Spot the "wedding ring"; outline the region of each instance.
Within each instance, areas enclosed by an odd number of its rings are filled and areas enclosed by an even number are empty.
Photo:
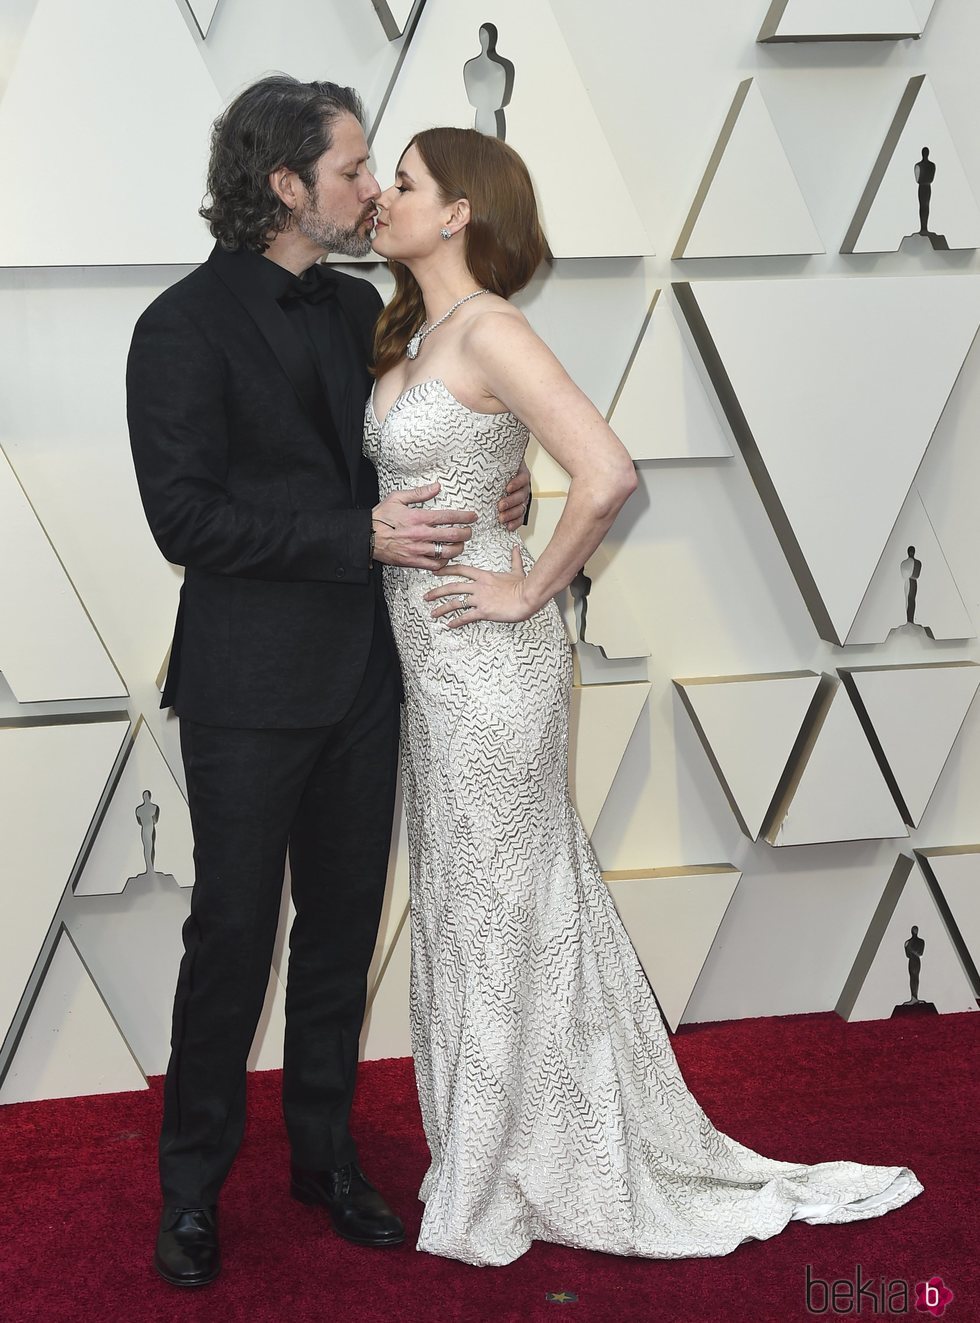
[[[433,543],[434,551],[434,557],[438,559],[444,558],[444,545],[442,541],[437,541]]]

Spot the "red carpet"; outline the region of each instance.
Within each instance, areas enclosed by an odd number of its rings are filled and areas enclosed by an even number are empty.
[[[807,1162],[840,1159],[913,1167],[927,1192],[884,1218],[825,1228],[794,1223],[771,1241],[746,1243],[725,1259],[632,1261],[540,1244],[507,1268],[478,1269],[414,1252],[421,1207],[414,1196],[427,1162],[408,1059],[364,1064],[354,1118],[364,1166],[406,1218],[411,1237],[404,1247],[385,1251],[358,1249],[332,1236],[320,1211],[297,1205],[286,1194],[287,1151],[280,1118],[277,1071],[251,1077],[249,1133],[220,1205],[225,1269],[216,1284],[193,1291],[176,1291],[157,1278],[149,1261],[158,1212],[154,1156],[161,1090],[30,1104],[0,1108],[0,1195],[3,1212],[0,1313],[3,1323],[172,1323],[356,1323],[557,1320],[668,1320],[672,1323],[786,1323],[818,1317],[930,1319],[915,1309],[915,1283],[938,1274],[956,1296],[942,1316],[950,1323],[980,1321],[978,1085],[977,1015],[930,1016],[848,1026],[832,1013],[688,1026],[674,1040],[690,1088],[719,1128],[769,1156]],[[839,1280],[836,1310],[815,1287],[807,1311],[806,1264],[813,1279]],[[908,1283],[908,1309],[885,1295],[889,1283]],[[546,1302],[546,1292],[576,1293],[575,1302]],[[865,1294],[856,1299],[858,1265]]]

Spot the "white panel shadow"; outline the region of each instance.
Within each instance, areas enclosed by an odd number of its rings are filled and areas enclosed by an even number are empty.
[[[911,78],[841,247],[842,253],[871,253],[897,251],[968,249],[980,246],[980,211],[931,83],[925,75]]]
[[[534,180],[549,248],[555,257],[606,257],[650,255],[651,244],[548,0],[493,0],[489,6],[477,0],[427,0],[390,98],[373,132],[372,145],[382,181],[389,180],[410,137],[433,124],[475,128],[480,103],[470,101],[462,66],[481,54],[480,28],[490,19],[496,28],[498,57],[514,65],[513,84],[503,115],[505,140],[523,155]],[[588,160],[588,205],[583,205],[581,162]]]
[[[39,0],[0,107],[0,173],[18,181],[23,196],[49,200],[55,175],[59,198],[71,200],[71,223],[66,223],[65,206],[50,203],[6,208],[0,222],[0,266],[43,266],[196,263],[206,258],[212,242],[197,212],[204,189],[210,125],[221,109],[221,99],[174,0],[88,0]]]
[[[4,878],[10,890],[0,931],[0,1042],[7,1034],[70,877],[129,727],[128,722],[109,720],[31,726],[17,725],[0,728],[0,839],[3,843]]]
[[[202,38],[207,38],[208,34],[219,0],[185,0]]]
[[[853,706],[842,683],[827,693],[827,699],[809,734],[790,783],[765,838],[774,846],[783,846],[904,837],[908,835]]]
[[[908,827],[920,824],[980,684],[980,665],[969,662],[842,668],[839,672],[849,692],[882,771]]]
[[[406,30],[414,12],[424,4],[426,0],[370,0],[390,42],[398,39]]]
[[[750,77],[740,84],[673,254],[674,259],[819,254],[825,251],[788,158],[756,80]]]
[[[62,927],[44,979],[0,1090],[0,1104],[147,1089],[147,1082],[92,981],[69,935]]]
[[[743,832],[754,840],[767,822],[788,763],[813,704],[822,677],[811,671],[674,680],[676,686]]]
[[[641,873],[611,872],[603,875],[671,1032],[677,1029],[741,875],[734,867],[720,865],[653,870]]]
[[[976,637],[976,631],[917,488],[913,486],[892,532],[845,642],[850,645],[884,642],[893,630],[924,633],[932,640],[966,639]]]
[[[125,697],[126,690],[66,572],[5,455],[0,450],[0,598],[4,604],[0,616],[0,670],[19,702],[43,702],[64,699]]]
[[[593,831],[612,787],[625,751],[650,691],[648,682],[576,686],[572,688],[569,745],[569,772],[573,800],[586,831]]]
[[[698,355],[690,348],[688,326],[679,316],[669,292],[661,290],[655,294],[607,419],[634,461],[729,457],[733,453],[719,407],[711,402]]]
[[[194,882],[193,839],[186,800],[149,727],[141,717],[135,729],[132,745],[74,889],[76,896],[120,894],[129,882],[152,873],[169,875],[176,885],[189,888]]]
[[[916,856],[930,890],[944,918],[948,930],[976,994],[980,999],[980,886],[980,846],[968,845],[916,851]]]
[[[821,637],[838,644],[846,638],[980,323],[980,279],[962,274],[955,281],[945,277],[720,281],[674,286],[753,478]]]
[[[759,42],[774,42],[836,40],[894,40],[920,37],[930,14],[934,0],[773,0],[758,37]]]
[[[897,1008],[913,1003],[912,958],[906,942],[924,942],[919,958],[918,1001],[934,1006],[939,1013],[974,1011],[978,1009],[975,995],[935,900],[922,875],[907,856],[900,856],[873,918],[835,1009],[848,1022],[890,1018]]]

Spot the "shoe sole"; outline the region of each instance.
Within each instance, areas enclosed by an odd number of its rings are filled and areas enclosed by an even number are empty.
[[[220,1275],[220,1266],[209,1276],[191,1280],[175,1277],[166,1272],[155,1258],[154,1267],[160,1277],[169,1284],[177,1287],[194,1288],[210,1284]]]
[[[338,1229],[331,1219],[331,1226],[335,1233],[350,1243],[363,1247],[374,1248],[382,1248],[395,1247],[404,1243],[405,1239],[404,1232],[399,1237],[382,1240],[361,1238],[350,1235]],[[293,1184],[290,1189],[291,1197],[298,1202],[307,1206],[323,1208],[329,1217],[329,1208],[324,1204],[323,1200]]]

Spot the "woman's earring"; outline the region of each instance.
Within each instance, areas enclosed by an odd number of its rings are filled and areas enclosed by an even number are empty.
[[[440,235],[443,240],[448,240],[452,237],[452,233],[447,226],[443,226],[440,230]]]

